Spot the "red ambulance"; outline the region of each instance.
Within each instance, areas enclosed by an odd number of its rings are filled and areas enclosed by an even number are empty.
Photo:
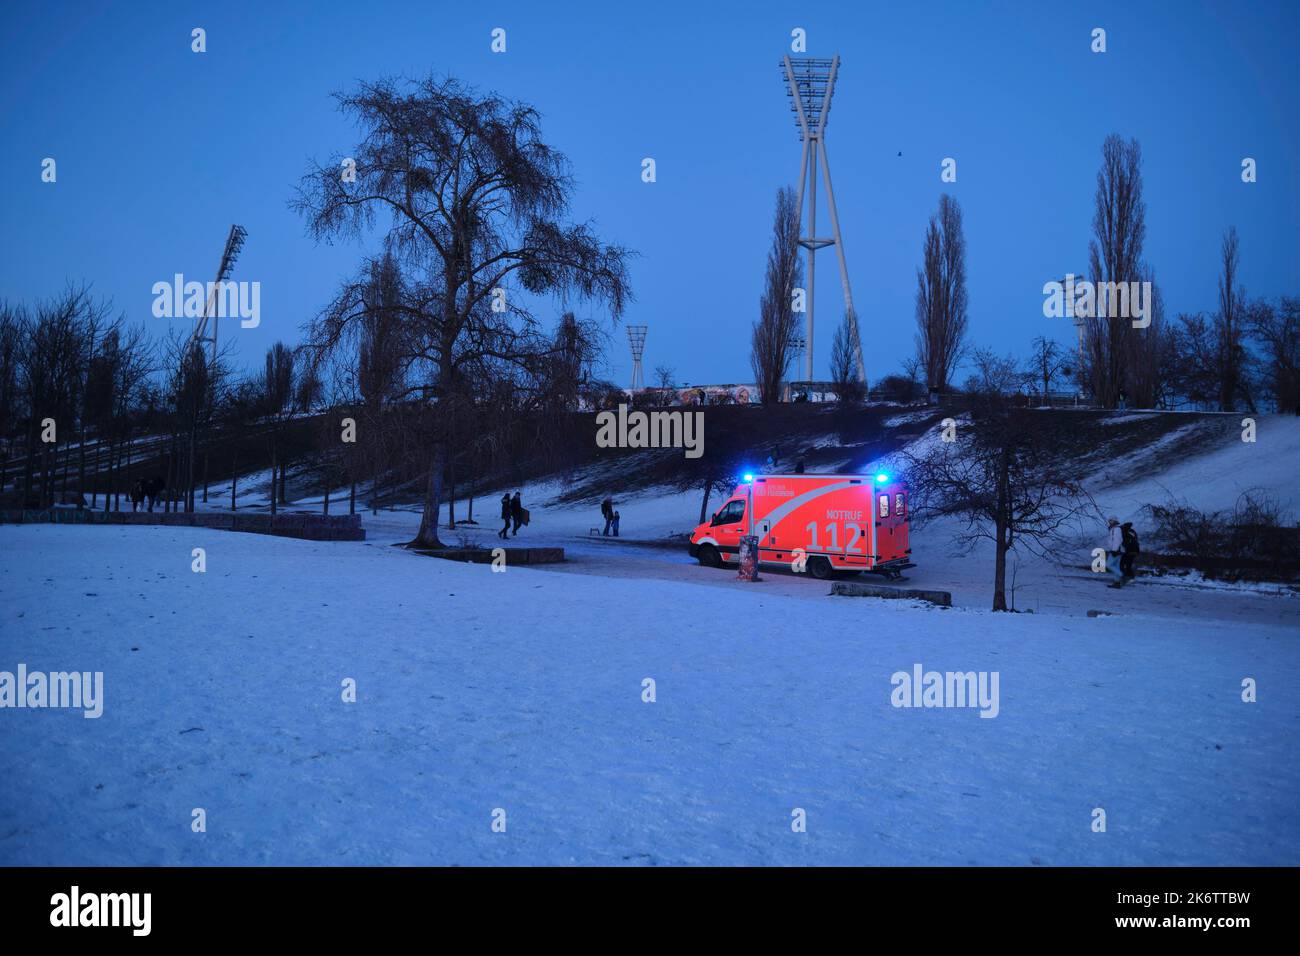
[[[884,473],[869,475],[826,475],[820,474],[748,475],[709,521],[696,527],[690,539],[690,554],[705,566],[737,564],[741,538],[749,533],[758,537],[760,563],[802,568],[815,578],[826,579],[836,573],[875,572],[896,579],[904,569],[911,568],[908,517],[908,490],[905,483]]]

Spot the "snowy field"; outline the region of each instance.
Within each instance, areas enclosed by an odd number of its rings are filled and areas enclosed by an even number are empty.
[[[1116,593],[1083,571],[1026,567],[1021,616],[989,613],[989,561],[942,555],[937,528],[913,583],[953,589],[956,608],[826,596],[826,584],[773,572],[757,585],[693,565],[681,551],[585,539],[595,509],[547,510],[543,492],[524,489],[536,519],[519,543],[564,543],[572,560],[562,566],[507,570],[423,558],[390,546],[415,530],[415,514],[365,515],[371,541],[323,543],[188,528],[40,526],[0,527],[0,670],[104,672],[103,716],[53,709],[0,709],[0,864],[1211,864],[1300,864],[1300,600],[1144,581]],[[894,708],[892,674],[923,670],[998,673],[998,716],[985,720],[975,708]],[[648,498],[621,506],[625,533],[648,539],[693,525],[699,497]],[[207,573],[191,572],[192,548],[206,548]],[[1241,701],[1243,678],[1258,683],[1258,703]],[[490,544],[492,501],[476,506]],[[206,811],[207,832],[191,832],[193,809]],[[806,811],[807,833],[791,831],[794,809]],[[341,683],[356,680],[357,702],[343,702]],[[1106,811],[1106,833],[1091,831],[1095,808]],[[644,678],[655,680],[656,702],[642,702]],[[506,832],[492,832],[495,809],[505,810]]]

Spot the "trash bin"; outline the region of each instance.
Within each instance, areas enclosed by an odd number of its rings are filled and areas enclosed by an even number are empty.
[[[761,580],[758,575],[758,546],[759,540],[758,536],[750,535],[740,537],[739,548],[739,576],[740,580],[755,581]]]

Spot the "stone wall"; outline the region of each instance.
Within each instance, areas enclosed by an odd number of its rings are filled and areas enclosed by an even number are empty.
[[[311,540],[338,540],[357,541],[366,540],[360,514],[330,515],[283,513],[274,516],[263,513],[217,512],[121,512],[71,508],[52,508],[48,509],[0,510],[0,523],[14,524],[39,523],[107,525],[150,525],[198,527],[282,536]]]

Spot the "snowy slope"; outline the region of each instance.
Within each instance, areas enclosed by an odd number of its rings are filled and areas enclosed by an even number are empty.
[[[1254,442],[1243,442],[1235,421],[1221,439],[1205,443],[1201,454],[1168,467],[1161,467],[1157,456],[1132,468],[1125,462],[1118,462],[1117,474],[1134,476],[1132,480],[1117,478],[1116,474],[1098,477],[1097,481],[1111,486],[1097,493],[1105,508],[1133,516],[1147,503],[1164,503],[1172,496],[1204,511],[1232,509],[1241,494],[1254,489],[1264,489],[1291,511],[1293,520],[1300,509],[1300,417],[1281,415],[1256,415],[1257,428]]]
[[[1294,622],[1219,625],[1131,613],[1113,617],[1003,615],[824,596],[824,585],[774,591],[716,572],[708,584],[512,569],[504,573],[415,556],[380,543],[318,543],[190,528],[0,527],[0,668],[103,670],[107,703],[99,720],[59,710],[0,710],[0,864],[718,863],[723,864],[1300,864],[1300,654]],[[890,675],[917,662],[927,669],[1000,672],[1000,715],[989,720],[968,709],[893,709]],[[207,548],[208,573],[191,573],[191,547]],[[1241,702],[1240,681],[1258,680],[1259,704]],[[358,703],[340,701],[340,680],[357,679]],[[190,832],[192,808],[207,810],[208,833]],[[1107,810],[1108,833],[1090,832],[1093,808]],[[807,810],[808,833],[790,832],[794,807]],[[657,680],[657,703],[641,702],[644,677]],[[491,812],[506,809],[507,833],[491,832]]]

